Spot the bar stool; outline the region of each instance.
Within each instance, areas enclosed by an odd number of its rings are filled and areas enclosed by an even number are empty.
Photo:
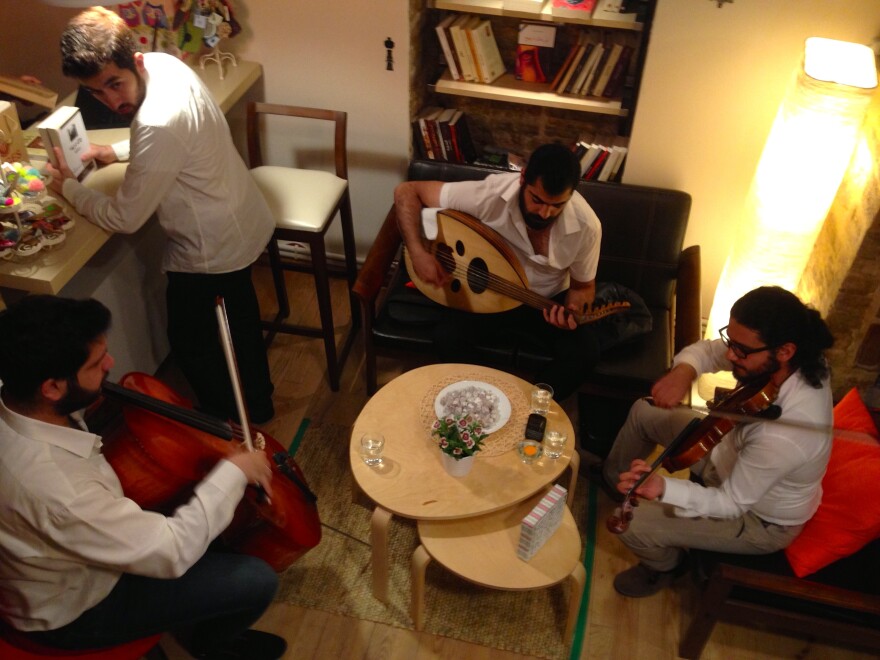
[[[267,347],[278,332],[323,338],[328,368],[328,380],[333,391],[338,391],[341,371],[359,325],[359,310],[351,293],[351,288],[357,276],[356,249],[348,184],[346,140],[347,113],[340,111],[252,102],[247,106],[247,126],[248,148],[251,173],[263,194],[276,221],[276,228],[268,247],[269,258],[278,305],[278,312],[273,321],[263,321],[263,327],[268,330]],[[260,134],[260,115],[274,115],[334,122],[335,175],[325,171],[263,164]],[[334,331],[324,236],[337,212],[340,216],[345,257],[345,275],[348,281],[351,326],[338,353]],[[285,323],[290,311],[283,270],[306,270],[314,274],[321,328]],[[278,243],[279,239],[306,243],[310,248],[311,268],[282,259]]]
[[[94,650],[69,650],[49,648],[36,643],[4,624],[0,626],[0,657],[4,660],[46,660],[52,658],[64,658],[68,660],[138,660],[143,657],[152,660],[166,660],[167,656],[158,645],[162,635],[158,634],[112,647]]]

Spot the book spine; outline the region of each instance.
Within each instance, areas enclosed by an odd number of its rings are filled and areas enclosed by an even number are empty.
[[[457,65],[453,49],[450,43],[450,37],[447,30],[448,21],[443,21],[434,28],[436,32],[451,76],[453,80],[461,80],[462,77]]]
[[[468,21],[468,16],[463,16],[450,27],[450,33],[452,36],[459,62],[461,66],[461,72],[463,80],[467,82],[471,82],[476,81],[476,77],[473,59],[470,51],[470,47],[462,26]]]

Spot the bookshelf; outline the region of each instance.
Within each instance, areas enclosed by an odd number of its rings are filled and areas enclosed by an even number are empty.
[[[565,18],[551,15],[551,2],[545,2],[540,12],[516,11],[503,8],[504,0],[423,0],[418,5],[419,12],[412,59],[411,113],[414,118],[423,106],[455,107],[467,113],[475,143],[481,146],[502,146],[526,155],[540,143],[551,141],[595,140],[608,144],[626,140],[631,130],[656,0],[630,0],[630,6],[638,11],[638,21]],[[518,25],[525,20],[543,22],[557,26],[555,55],[559,66],[578,35],[585,31],[603,43],[624,43],[632,47],[633,53],[622,93],[615,98],[556,93],[549,84],[516,80],[514,69]],[[491,84],[454,80],[447,69],[435,30],[436,25],[451,13],[476,15],[490,19],[507,69],[506,73]]]

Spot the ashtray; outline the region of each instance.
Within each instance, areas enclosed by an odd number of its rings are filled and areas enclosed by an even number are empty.
[[[527,439],[519,442],[517,446],[517,450],[520,458],[524,463],[529,464],[533,463],[541,457],[543,452],[543,448],[541,443],[536,441]]]

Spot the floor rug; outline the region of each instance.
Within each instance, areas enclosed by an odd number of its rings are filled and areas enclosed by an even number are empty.
[[[372,507],[369,502],[353,503],[348,453],[350,429],[339,425],[323,424],[298,433],[291,446],[310,486],[316,492],[323,529],[322,541],[283,573],[277,598],[284,602],[409,629],[413,628],[409,613],[410,591],[410,558],[418,544],[415,523],[394,516],[390,530],[390,560],[389,605],[373,599],[371,588],[369,529]],[[433,561],[426,572],[425,632],[538,657],[557,659],[567,658],[570,652],[563,639],[568,591],[567,583],[536,591],[510,592],[482,588],[456,577]],[[586,483],[581,479],[574,515],[584,542],[587,517]]]

